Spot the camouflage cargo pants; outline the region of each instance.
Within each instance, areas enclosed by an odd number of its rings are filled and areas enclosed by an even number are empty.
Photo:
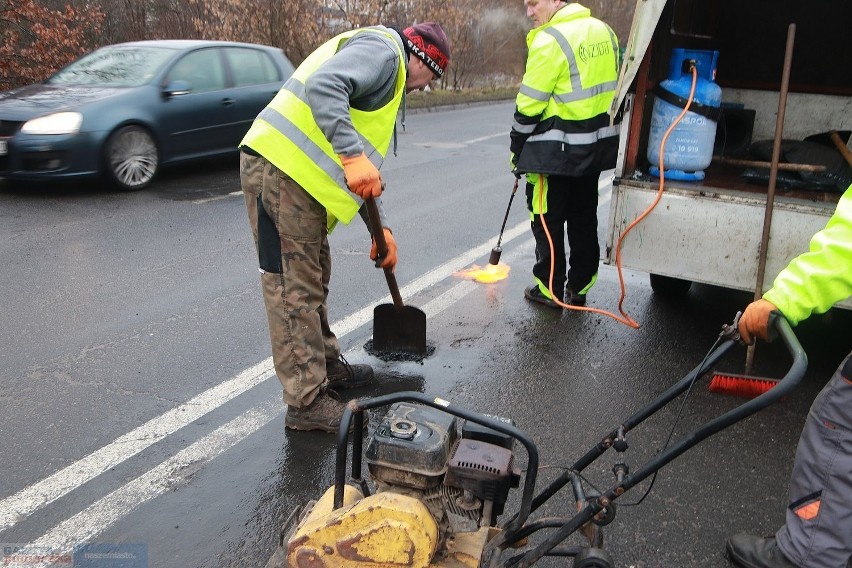
[[[297,407],[306,406],[312,402],[326,376],[325,359],[337,359],[340,353],[339,343],[329,326],[326,306],[331,269],[331,262],[325,208],[289,177],[263,158],[242,152],[241,156],[240,173],[247,211],[258,254],[263,294],[268,321],[274,366],[284,391],[283,397],[286,404]]]

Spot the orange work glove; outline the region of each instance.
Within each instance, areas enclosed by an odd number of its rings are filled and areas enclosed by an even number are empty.
[[[383,228],[383,231],[387,247],[387,252],[385,256],[377,266],[383,268],[388,268],[393,272],[397,263],[397,245],[389,228]],[[375,239],[373,239],[370,254],[370,258],[375,261],[378,257],[377,246]]]
[[[755,338],[759,338],[763,340],[768,340],[768,325],[771,313],[777,311],[777,307],[770,302],[764,299],[760,299],[753,302],[747,306],[739,321],[738,330],[742,339],[746,344],[750,345],[754,342]]]
[[[382,189],[381,177],[378,170],[366,156],[363,152],[360,155],[352,157],[340,155],[340,157],[344,170],[345,179],[349,189],[363,199],[380,197]]]

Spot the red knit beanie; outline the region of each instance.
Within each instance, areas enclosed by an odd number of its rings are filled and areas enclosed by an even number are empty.
[[[410,52],[425,62],[437,77],[441,77],[449,64],[450,56],[450,46],[449,41],[444,31],[438,24],[431,22],[426,22],[413,25],[402,31],[407,41],[407,47]]]

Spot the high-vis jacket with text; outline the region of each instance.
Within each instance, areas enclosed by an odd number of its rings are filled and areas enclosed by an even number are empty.
[[[618,126],[610,124],[609,109],[616,90],[618,74],[618,42],[615,34],[607,24],[592,17],[588,9],[575,2],[557,11],[547,23],[530,31],[527,38],[529,52],[521,87],[516,99],[515,119],[511,134],[511,148],[519,172],[574,176],[588,175],[614,167],[618,141]]]

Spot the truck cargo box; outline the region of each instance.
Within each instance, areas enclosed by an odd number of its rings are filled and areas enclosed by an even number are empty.
[[[684,293],[693,281],[752,292],[756,290],[766,204],[773,201],[771,227],[765,253],[764,291],[790,259],[807,250],[811,236],[824,227],[844,189],[852,182],[852,170],[836,140],[848,145],[852,119],[852,55],[848,45],[849,7],[842,2],[821,2],[702,0],[646,0],[638,3],[626,48],[613,112],[622,109],[621,143],[613,188],[605,262],[615,263],[615,247],[621,233],[655,199],[661,180],[651,175],[648,155],[655,91],[669,76],[673,49],[718,51],[716,82],[722,90],[710,163],[699,182],[666,178],[661,200],[653,212],[625,237],[621,252],[622,267],[652,274],[651,283],[656,293]],[[778,162],[816,167],[817,171],[770,171],[776,134],[780,128],[784,144]],[[786,46],[793,46],[787,91],[782,88]],[[852,298],[840,305],[852,309]],[[774,199],[766,199],[774,184]],[[776,121],[782,109],[783,123]]]

